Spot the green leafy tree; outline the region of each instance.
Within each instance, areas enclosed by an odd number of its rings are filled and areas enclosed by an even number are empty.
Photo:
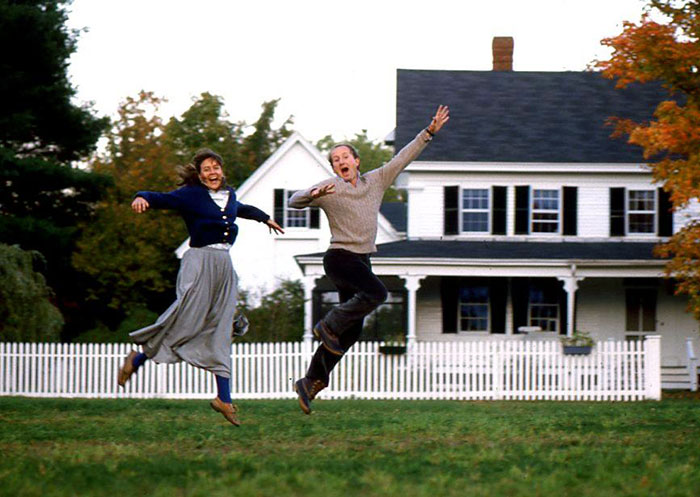
[[[0,287],[0,342],[37,341],[56,341],[63,325],[63,319],[60,312],[51,302],[53,295],[42,274],[35,268],[46,263],[38,251],[25,251],[16,246],[0,244],[0,279],[3,283]]]
[[[304,318],[304,291],[302,283],[297,280],[282,280],[276,289],[262,298],[259,305],[253,309],[249,304],[246,292],[241,292],[239,299],[239,312],[243,312],[250,322],[249,333],[235,340],[249,342],[267,342],[298,341],[302,339]]]
[[[361,160],[360,167],[361,171],[365,173],[381,166],[390,160],[393,155],[393,148],[387,146],[380,142],[370,140],[365,129],[360,133],[356,133],[353,139],[337,141],[331,135],[327,135],[317,142],[316,147],[322,152],[327,154],[333,146],[339,143],[350,143],[357,151]],[[383,200],[384,202],[405,201],[405,195],[398,189],[392,186],[385,194]]]
[[[178,118],[173,116],[164,128],[164,141],[171,150],[177,164],[185,164],[189,162],[196,151],[202,148],[209,148],[221,155],[224,161],[224,172],[229,182],[233,184],[238,177],[237,165],[241,162],[241,156],[240,143],[243,139],[244,129],[244,123],[234,123],[228,120],[228,115],[224,109],[224,103],[221,97],[205,92]]]
[[[262,104],[262,112],[258,119],[254,124],[255,131],[244,139],[242,143],[242,153],[241,170],[240,175],[236,177],[244,180],[259,166],[291,135],[291,131],[289,127],[293,125],[293,116],[288,117],[279,128],[275,129],[272,126],[279,99],[268,101]]]
[[[278,100],[273,100],[263,103],[261,115],[252,126],[254,130],[252,134],[246,135],[245,131],[247,126],[245,122],[230,122],[224,108],[223,98],[204,92],[180,118],[171,118],[164,130],[165,143],[170,147],[178,163],[183,164],[187,163],[199,148],[209,148],[220,154],[224,161],[224,170],[228,183],[235,187],[239,186],[291,134],[289,127],[294,122],[291,116],[277,129],[272,127]]]
[[[168,211],[150,211],[144,215],[137,215],[129,208],[134,195],[138,190],[169,191],[177,187],[176,165],[187,164],[198,149],[208,147],[223,155],[228,182],[242,182],[259,164],[250,161],[265,160],[265,154],[274,149],[289,132],[286,127],[290,120],[277,130],[271,127],[277,100],[263,104],[263,113],[256,123],[256,132],[244,137],[245,122],[234,123],[229,120],[220,97],[204,92],[180,117],[172,118],[165,125],[159,116],[162,100],[149,92],[142,92],[135,98],[128,98],[121,106],[112,128],[106,135],[108,143],[106,152],[92,163],[92,170],[112,177],[113,185],[97,207],[95,220],[86,226],[73,258],[73,266],[93,282],[88,291],[88,297],[96,309],[102,309],[103,326],[98,323],[91,332],[95,337],[109,336],[105,329],[116,329],[120,320],[144,313],[135,312],[142,307],[160,312],[174,297],[174,287],[179,264],[173,252],[187,237],[186,227],[176,212]]]
[[[120,106],[117,119],[112,129],[107,134],[107,153],[93,162],[92,167],[95,171],[111,176],[114,183],[98,206],[95,220],[85,226],[73,258],[74,267],[92,278],[95,283],[88,290],[89,297],[100,308],[111,309],[115,319],[122,318],[130,305],[150,300],[159,294],[172,292],[178,263],[173,251],[188,235],[184,225],[176,213],[168,211],[153,211],[143,215],[137,215],[131,211],[130,205],[134,194],[140,190],[170,191],[176,187],[175,158],[164,137],[164,126],[158,114],[162,100],[149,92],[141,92],[137,98],[129,98]]]
[[[108,121],[94,115],[90,107],[78,107],[71,102],[76,92],[67,78],[67,68],[70,55],[74,52],[78,32],[66,29],[66,1],[30,1],[0,3],[0,45],[5,47],[0,62],[1,81],[0,88],[0,242],[19,245],[25,249],[36,249],[43,254],[47,262],[46,276],[57,295],[57,304],[68,320],[75,316],[74,310],[81,299],[83,282],[72,270],[69,263],[75,240],[79,233],[78,223],[91,217],[93,203],[100,198],[109,182],[107,178],[78,169],[72,165],[73,161],[84,159],[94,150],[95,143]]]

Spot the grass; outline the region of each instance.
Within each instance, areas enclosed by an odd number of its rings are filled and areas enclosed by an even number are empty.
[[[671,398],[660,402],[618,403],[404,401],[316,401],[311,417],[301,414],[294,400],[238,402],[243,426],[235,429],[209,408],[207,401],[37,399],[0,397],[0,496],[274,496],[297,495],[322,496],[360,495],[365,496],[597,496],[698,496],[700,492],[700,398]]]

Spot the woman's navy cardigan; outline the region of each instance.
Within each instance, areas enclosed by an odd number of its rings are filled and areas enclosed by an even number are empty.
[[[233,244],[237,236],[238,226],[234,223],[237,217],[265,222],[271,217],[264,212],[253,206],[240,203],[236,199],[235,191],[230,187],[225,187],[229,192],[229,198],[225,208],[220,208],[210,196],[207,188],[202,185],[187,185],[171,192],[164,193],[147,191],[138,191],[134,197],[142,197],[148,202],[150,208],[161,209],[170,209],[178,211],[185,221],[190,238],[190,247],[201,247],[217,243],[226,243]]]

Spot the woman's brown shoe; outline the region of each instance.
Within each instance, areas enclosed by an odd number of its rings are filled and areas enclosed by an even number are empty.
[[[118,376],[118,385],[123,388],[134,372],[133,359],[138,355],[138,351],[131,351],[127,356],[124,363],[119,371]]]
[[[210,406],[216,411],[221,413],[229,422],[236,426],[240,426],[240,422],[238,419],[236,414],[238,410],[237,406],[233,404],[229,403],[223,403],[218,397],[210,402]]]

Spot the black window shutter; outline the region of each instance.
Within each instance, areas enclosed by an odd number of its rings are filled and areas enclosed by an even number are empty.
[[[571,187],[565,186],[563,189],[563,235],[577,235],[577,187]]]
[[[321,318],[322,306],[322,291],[315,287],[312,292],[312,322],[314,323],[318,322]]]
[[[530,186],[515,186],[515,234],[529,234],[529,220]]]
[[[454,235],[459,233],[459,186],[444,186],[444,235]]]
[[[507,197],[506,196],[507,191],[507,187],[501,186],[493,186],[492,189],[493,204],[492,221],[492,234],[497,235],[506,235],[506,230]]]
[[[522,326],[528,326],[529,324],[527,319],[529,298],[529,283],[527,278],[512,278],[511,289],[513,313],[513,333],[519,333],[518,328]]]
[[[443,333],[457,333],[457,328],[458,302],[459,278],[455,277],[443,277],[441,280],[441,293],[442,309]]]
[[[673,232],[673,217],[672,204],[670,198],[670,194],[662,188],[658,188],[658,236],[672,236]]]
[[[309,206],[310,212],[310,228],[313,229],[319,229],[320,227],[320,216],[319,207],[314,206],[310,207]]]
[[[567,332],[568,317],[567,294],[562,285],[559,295],[559,303],[560,315],[559,326],[560,324],[559,333],[566,336]],[[575,299],[575,293],[574,296]]]
[[[274,219],[280,226],[285,227],[284,222],[285,195],[285,190],[281,189],[274,189],[274,213],[273,215]]]
[[[501,334],[505,333],[505,321],[507,294],[507,278],[493,278],[491,282],[489,290],[491,318],[491,333]]]
[[[625,236],[625,188],[610,188],[610,236]]]

